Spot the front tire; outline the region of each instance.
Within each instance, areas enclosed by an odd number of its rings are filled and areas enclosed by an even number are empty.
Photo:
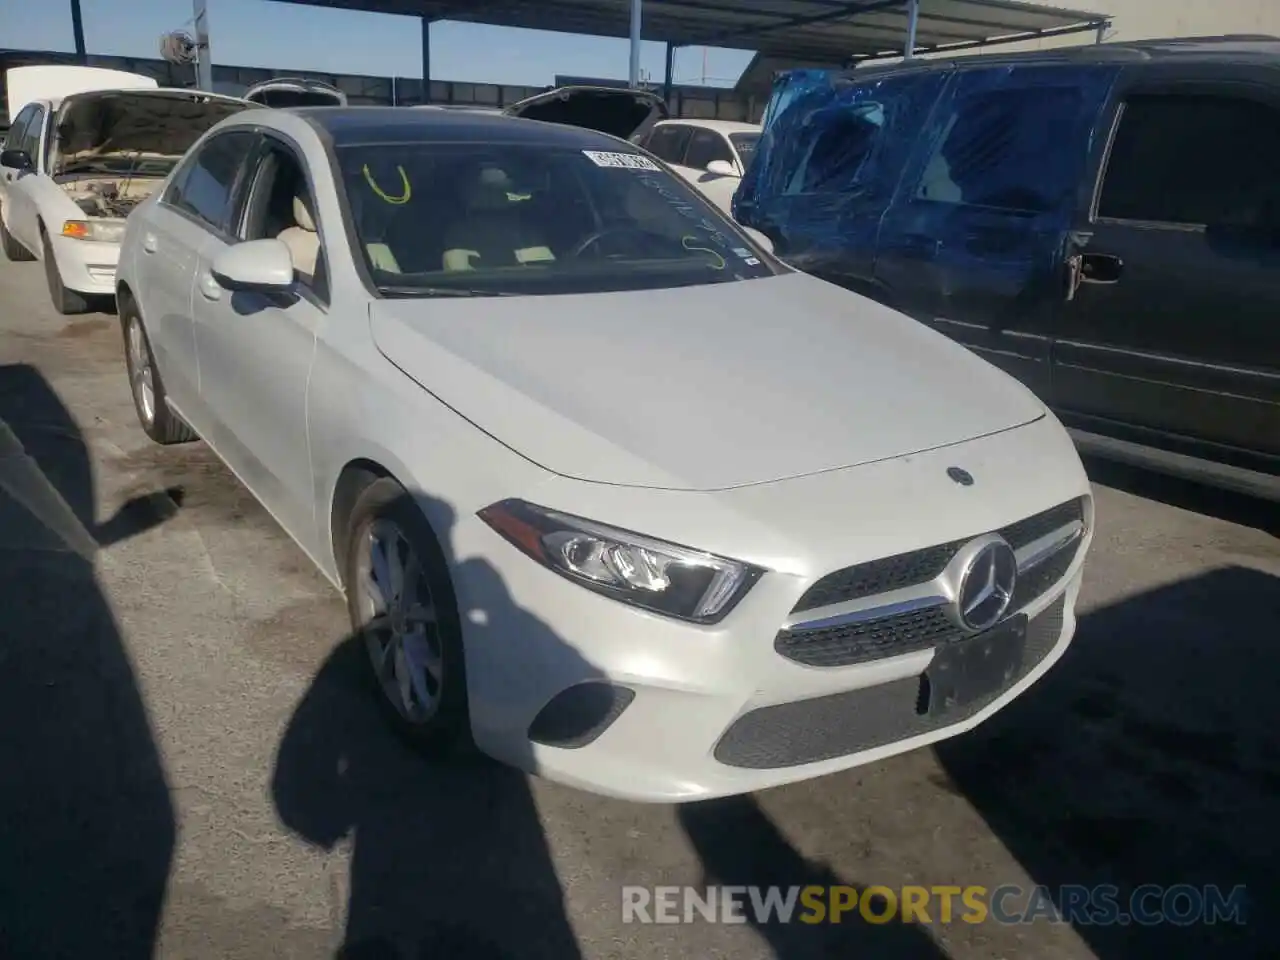
[[[380,703],[396,731],[414,747],[438,758],[458,754],[470,747],[470,728],[462,635],[455,597],[445,558],[427,520],[409,494],[396,481],[383,478],[369,485],[354,504],[347,530],[343,574],[352,629],[365,648],[370,679]]]
[[[34,255],[12,236],[4,225],[2,216],[0,218],[0,244],[7,259],[12,262],[24,262],[34,260]]]
[[[74,315],[88,312],[90,305],[86,296],[65,287],[61,278],[48,235],[42,231],[43,253],[43,263],[51,300],[56,310],[63,315]]]
[[[161,444],[174,444],[195,440],[195,433],[171,411],[166,401],[166,393],[154,360],[150,345],[137,308],[130,300],[121,305],[121,317],[125,348],[126,368],[136,411],[141,427],[150,439]]]

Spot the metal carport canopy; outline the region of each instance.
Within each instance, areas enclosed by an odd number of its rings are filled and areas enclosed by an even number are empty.
[[[1015,0],[642,0],[642,38],[678,46],[715,46],[753,50],[765,55],[837,64],[879,56],[901,56],[911,31],[915,6],[915,53],[920,53],[1094,30],[1110,21],[1104,14],[1059,8]],[[308,5],[417,16],[425,21],[446,20],[623,38],[630,36],[632,0],[281,0]]]

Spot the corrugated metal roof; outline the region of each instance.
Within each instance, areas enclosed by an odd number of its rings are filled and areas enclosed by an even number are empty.
[[[908,0],[644,0],[641,31],[645,40],[663,41],[680,46],[705,45],[755,50],[765,54],[833,63],[902,52],[908,29]],[[284,0],[302,4],[389,13],[421,15],[431,18],[616,37],[629,36],[630,0],[347,0]],[[1099,13],[1058,8],[1019,0],[920,0],[916,50],[920,52],[1014,37],[1023,38],[1092,29],[1110,18]]]

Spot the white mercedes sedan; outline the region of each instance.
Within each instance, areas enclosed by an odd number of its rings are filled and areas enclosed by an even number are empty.
[[[889,309],[782,265],[679,178],[627,141],[573,126],[453,111],[321,107],[249,111],[218,123],[128,220],[117,287],[130,381],[143,430],[158,443],[207,442],[347,599],[354,634],[367,650],[369,687],[400,732],[439,758],[471,743],[501,761],[596,792],[652,803],[729,795],[832,773],[970,730],[1030,688],[1065,651],[1094,518],[1089,484],[1066,431],[1030,392],[962,347]]]

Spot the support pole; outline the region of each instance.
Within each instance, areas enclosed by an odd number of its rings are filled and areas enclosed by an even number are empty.
[[[673,81],[674,63],[676,48],[668,42],[666,46],[663,97],[670,107],[673,91]]]
[[[642,13],[642,0],[631,0],[630,19],[630,56],[629,85],[633,88],[638,88],[640,84],[641,21]]]
[[[904,48],[904,59],[913,59],[917,43],[917,34],[919,15],[919,0],[908,0],[908,33]]]
[[[70,0],[74,45],[77,62],[83,65],[87,63],[87,52],[85,42],[80,0]]]
[[[421,34],[422,103],[427,104],[431,102],[431,66],[430,43],[430,20],[424,16],[420,16]]]
[[[209,92],[213,91],[212,61],[208,17],[207,0],[193,0],[193,14],[196,48],[196,88]]]
[[[1105,40],[1106,34],[1109,24],[1104,21],[1097,26],[1096,43],[1101,45]]]

